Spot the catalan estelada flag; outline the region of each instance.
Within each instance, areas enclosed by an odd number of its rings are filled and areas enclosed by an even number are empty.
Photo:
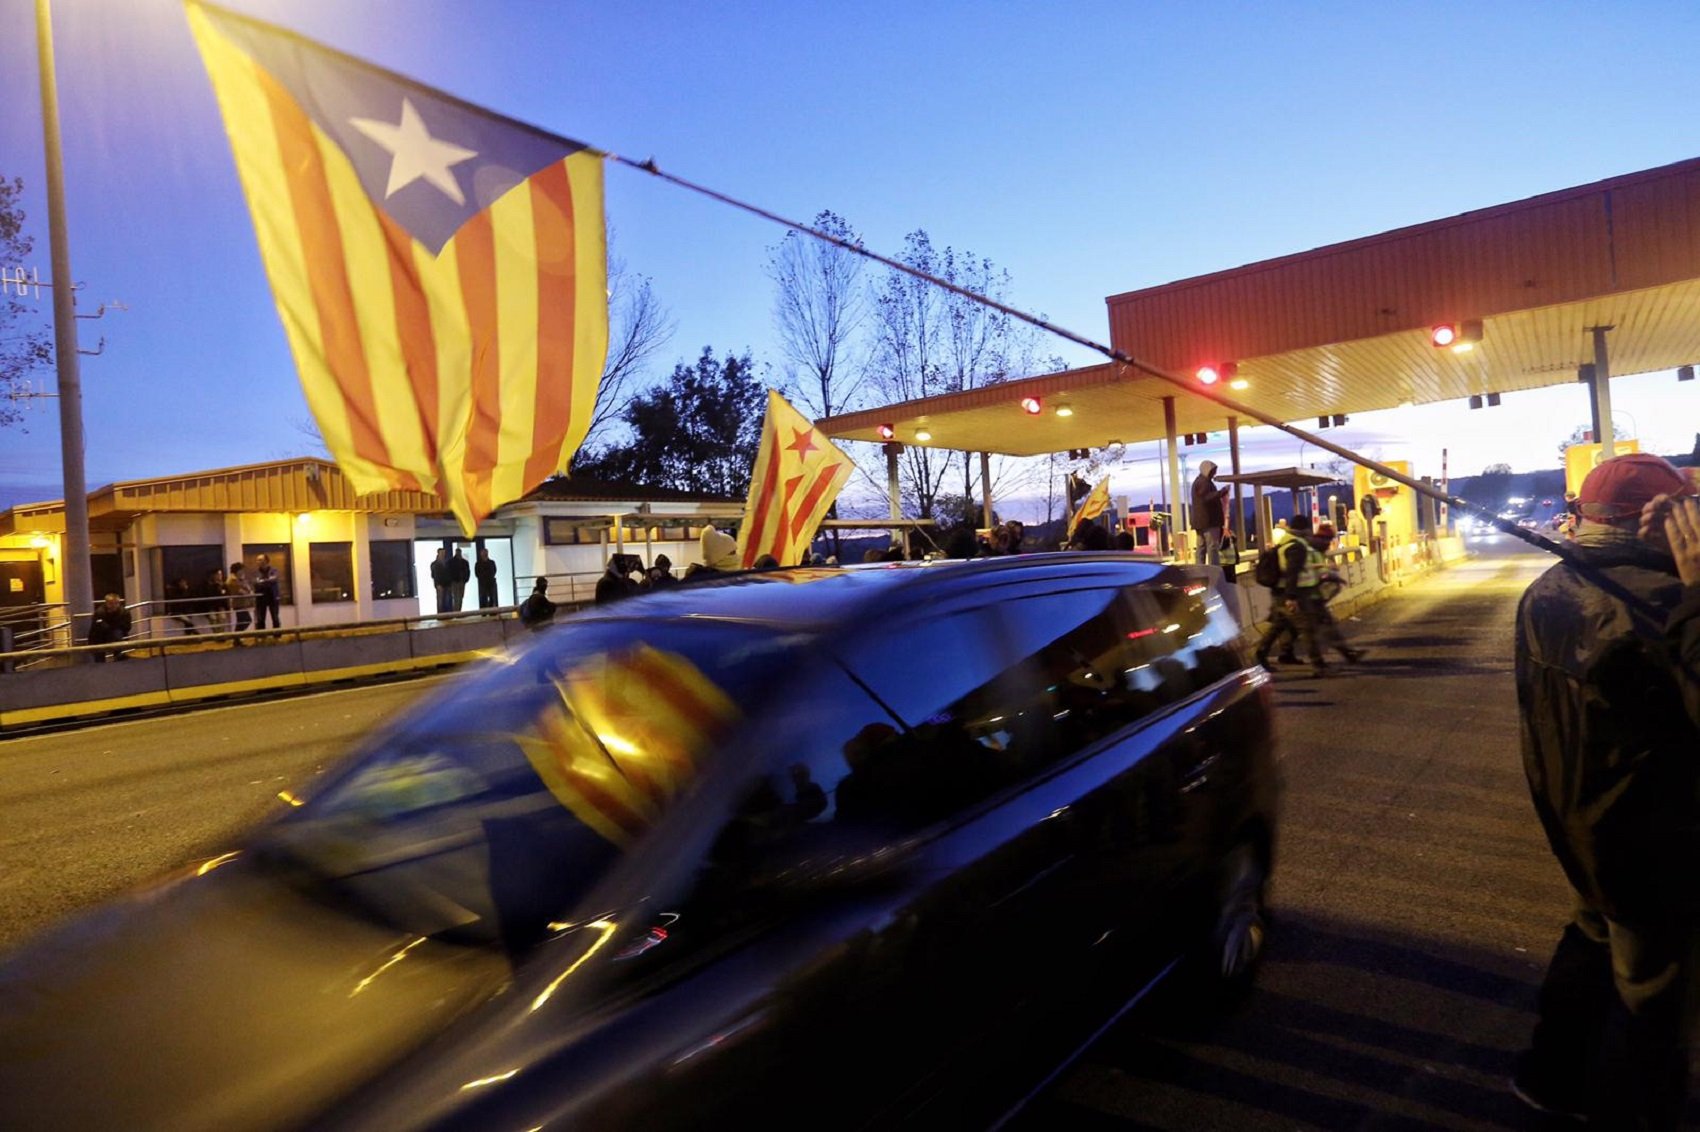
[[[1109,494],[1110,478],[1105,477],[1092,489],[1070,521],[1067,534],[1072,537],[1080,522],[1096,518],[1104,513],[1110,502]]]
[[[747,570],[765,554],[770,554],[782,565],[797,565],[814,533],[852,473],[854,463],[776,392],[770,390],[761,440],[752,474],[751,486],[738,541],[740,561]]]
[[[694,781],[701,757],[739,719],[738,709],[728,696],[685,657],[640,643],[620,652],[587,658],[563,674],[556,682],[557,697],[540,711],[529,729],[513,738],[557,801],[608,841],[623,848],[649,828]]]
[[[359,492],[416,488],[441,495],[469,535],[483,516],[565,467],[588,430],[607,347],[606,258],[600,152],[474,106],[270,25],[190,0],[187,14],[218,98],[274,295],[307,398],[328,448]]]

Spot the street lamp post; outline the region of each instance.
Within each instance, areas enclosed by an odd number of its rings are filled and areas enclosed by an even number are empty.
[[[73,282],[69,255],[58,109],[49,0],[35,0],[49,222],[49,233],[55,337],[55,355],[60,422],[66,533],[62,574],[72,644],[76,643],[78,618],[87,620],[92,613],[93,601],[85,476],[82,407]]]

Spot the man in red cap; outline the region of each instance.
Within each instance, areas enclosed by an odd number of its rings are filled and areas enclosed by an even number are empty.
[[[1543,1112],[1584,1118],[1610,1127],[1677,1128],[1686,1098],[1689,1036],[1694,1026],[1700,861],[1700,728],[1685,710],[1682,683],[1664,640],[1664,620],[1681,602],[1684,588],[1667,544],[1638,537],[1644,508],[1658,497],[1692,495],[1692,482],[1661,457],[1636,453],[1605,461],[1588,474],[1578,494],[1574,549],[1586,570],[1565,561],[1548,569],[1524,594],[1516,619],[1516,683],[1521,715],[1521,750],[1535,808],[1577,898],[1574,916],[1560,938],[1538,998],[1539,1020],[1511,1083],[1519,1098]]]

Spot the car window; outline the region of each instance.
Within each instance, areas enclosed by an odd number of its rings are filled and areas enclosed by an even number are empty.
[[[1024,700],[1018,705],[1023,771],[1031,773],[1083,749],[1134,722],[1167,701],[1157,690],[1163,679],[1155,666],[1168,656],[1174,635],[1138,618],[1123,589],[1092,589],[1031,596],[1007,602],[1001,608],[1012,647],[1021,655],[1019,688]]]
[[[1144,586],[1125,591],[1137,627],[1132,631],[1143,644],[1146,656],[1144,665],[1131,674],[1138,689],[1149,692],[1162,704],[1177,702],[1239,670],[1244,665],[1238,644],[1238,625],[1217,594],[1201,582]]]
[[[521,948],[541,936],[550,917],[561,915],[699,779],[711,752],[779,673],[795,663],[798,642],[742,626],[614,621],[559,628],[535,646],[452,683],[446,692],[371,742],[316,796],[264,835],[260,852],[298,868],[383,918],[426,934],[452,932]]]
[[[909,829],[947,818],[1017,779],[1020,753],[1013,748],[1022,729],[1020,687],[994,606],[910,624],[856,646],[843,658],[850,672],[895,714],[896,722],[875,722],[846,737],[840,754],[848,769],[837,790],[837,808],[848,819]]]

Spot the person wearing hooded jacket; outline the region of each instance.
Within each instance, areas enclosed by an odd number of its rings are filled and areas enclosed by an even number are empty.
[[[741,563],[737,549],[737,541],[731,536],[713,527],[704,527],[700,537],[701,561],[687,569],[687,578],[694,578],[702,575],[741,570]]]
[[[1229,486],[1218,486],[1213,479],[1219,465],[1209,459],[1200,463],[1200,472],[1191,485],[1191,506],[1190,527],[1199,535],[1196,559],[1198,564],[1219,565],[1219,553],[1225,521],[1224,497],[1232,490]]]
[[[1677,1128],[1681,1122],[1688,1084],[1688,1052],[1700,991],[1700,728],[1685,704],[1683,679],[1664,637],[1686,591],[1668,544],[1636,533],[1645,506],[1659,495],[1689,496],[1694,489],[1676,468],[1654,455],[1632,454],[1602,462],[1582,482],[1573,550],[1588,570],[1563,562],[1552,566],[1525,591],[1517,613],[1515,662],[1522,758],[1535,810],[1576,897],[1574,915],[1559,939],[1537,999],[1538,1017],[1528,1050],[1518,1057],[1511,1088],[1531,1108],[1610,1127]]]

